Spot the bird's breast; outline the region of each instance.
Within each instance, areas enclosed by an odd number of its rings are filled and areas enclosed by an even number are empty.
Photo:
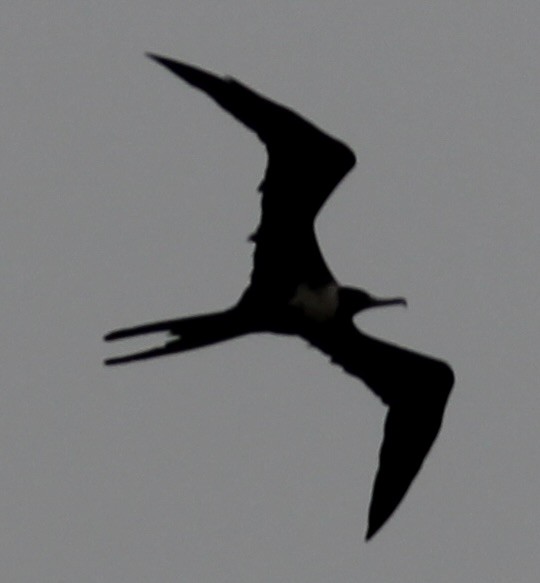
[[[330,320],[335,316],[338,306],[338,288],[337,284],[333,283],[319,287],[311,287],[307,284],[301,284],[297,286],[295,293],[289,302],[289,305],[300,309],[306,317],[317,322],[324,322]]]

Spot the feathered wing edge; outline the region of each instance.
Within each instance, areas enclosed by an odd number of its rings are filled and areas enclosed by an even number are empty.
[[[371,539],[392,515],[403,499],[419,471],[439,432],[447,402],[454,383],[454,373],[445,362],[369,337],[359,331],[352,325],[345,328],[330,342],[312,342],[319,348],[330,355],[332,362],[340,366],[347,372],[363,381],[388,407],[379,459],[379,464],[372,491],[366,540]]]
[[[443,388],[438,395],[424,399],[411,399],[411,403],[390,405],[387,414],[384,427],[384,435],[379,456],[379,466],[374,483],[369,511],[368,528],[365,540],[370,540],[387,521],[402,501],[420,470],[440,430],[450,388]]]
[[[266,174],[258,189],[272,200],[270,207],[283,206],[282,210],[290,212],[292,195],[296,202],[302,206],[302,217],[311,222],[334,188],[355,165],[356,159],[353,151],[344,143],[329,135],[294,111],[265,97],[242,83],[230,77],[220,77],[200,68],[156,54],[147,53],[148,57],[166,68],[189,84],[205,93],[226,111],[258,135],[267,148],[269,159]],[[303,193],[307,194],[299,201]]]
[[[268,155],[268,163],[259,191],[263,194],[260,224],[249,239],[256,244],[251,282],[259,286],[273,285],[275,281],[289,282],[299,277],[320,285],[334,279],[322,256],[315,237],[313,223],[317,214],[334,189],[356,163],[355,154],[347,145],[326,133],[293,110],[267,98],[231,77],[222,77],[192,65],[148,52],[147,56],[189,84],[207,95],[223,109],[256,134],[266,147]]]

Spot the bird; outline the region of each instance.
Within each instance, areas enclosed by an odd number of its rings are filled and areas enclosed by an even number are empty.
[[[389,519],[403,500],[439,433],[448,399],[454,384],[454,372],[446,362],[367,335],[353,323],[355,314],[371,308],[407,304],[403,297],[379,298],[361,289],[339,284],[324,260],[315,233],[315,219],[328,197],[356,163],[355,153],[346,144],[331,136],[291,109],[265,97],[231,76],[221,77],[201,68],[152,53],[146,53],[148,57],[208,96],[256,135],[267,149],[268,161],[264,177],[258,188],[261,195],[261,217],[257,230],[248,238],[255,244],[249,284],[235,305],[224,310],[119,329],[106,334],[105,341],[113,341],[159,332],[168,333],[168,340],[160,346],[132,354],[106,359],[104,365],[118,365],[197,349],[249,334],[266,333],[300,337],[329,357],[330,361],[364,383],[387,407],[378,467],[372,489],[365,540],[369,541]]]

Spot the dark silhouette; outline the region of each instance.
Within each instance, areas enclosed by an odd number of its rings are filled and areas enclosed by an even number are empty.
[[[326,134],[291,110],[266,99],[232,78],[219,78],[208,72],[151,53],[150,57],[192,85],[205,92],[221,106],[256,133],[268,150],[269,159],[265,177],[259,187],[262,197],[261,223],[250,239],[255,243],[254,264],[250,283],[236,305],[224,311],[155,323],[114,331],[104,338],[108,341],[161,331],[174,337],[164,345],[147,351],[107,360],[108,365],[126,363],[194,349],[250,333],[265,332],[299,336],[329,356],[332,362],[363,381],[389,408],[385,424],[379,466],[373,489],[366,539],[370,539],[389,518],[403,498],[419,470],[439,431],[444,411],[454,380],[451,368],[443,362],[372,338],[360,332],[353,323],[353,315],[368,308],[406,303],[403,298],[378,299],[359,289],[339,285],[324,261],[314,233],[314,219],[331,192],[355,164],[355,156],[347,146]]]

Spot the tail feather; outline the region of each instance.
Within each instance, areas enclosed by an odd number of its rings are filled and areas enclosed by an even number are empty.
[[[104,336],[104,341],[112,341],[122,339],[159,332],[172,332],[177,325],[181,325],[183,321],[185,322],[191,319],[198,319],[198,317],[194,317],[192,318],[178,319],[163,321],[115,330],[110,332]]]
[[[112,341],[159,332],[166,332],[175,337],[162,346],[128,355],[105,360],[105,365],[113,365],[148,359],[203,347],[237,337],[250,331],[245,320],[235,308],[226,311],[152,323],[116,330],[109,333],[104,337],[104,341]]]

